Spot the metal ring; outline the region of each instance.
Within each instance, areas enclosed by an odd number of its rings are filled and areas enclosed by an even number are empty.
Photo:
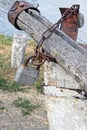
[[[31,59],[33,59],[38,56],[35,54],[34,54],[28,58],[24,64],[24,66],[28,66],[27,65]]]
[[[42,66],[40,65],[44,64],[45,60],[45,58],[44,56],[41,60],[40,62],[40,58],[39,60],[38,58],[39,62],[33,62],[37,59],[35,58],[32,59],[32,64],[36,66]]]

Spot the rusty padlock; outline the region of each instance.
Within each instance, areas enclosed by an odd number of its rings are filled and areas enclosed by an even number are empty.
[[[14,80],[19,83],[23,83],[21,84],[32,86],[35,82],[38,77],[39,73],[39,70],[40,66],[36,66],[29,62],[32,62],[32,60],[35,56],[36,55],[29,57],[26,62],[27,63],[22,64],[18,69],[15,76]]]

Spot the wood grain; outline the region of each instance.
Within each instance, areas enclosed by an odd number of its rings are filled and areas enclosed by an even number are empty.
[[[58,64],[62,66],[75,80],[79,83],[81,87],[80,89],[83,89],[87,91],[87,51],[82,48],[81,48],[77,45],[75,41],[74,41],[64,33],[62,31],[57,28],[56,30],[49,39],[46,40],[43,45],[44,50],[48,52],[56,59]],[[27,33],[38,43],[39,39],[40,41],[41,36],[45,30],[52,26],[53,24],[47,19],[40,14],[34,11],[30,10],[29,10],[27,14],[24,10],[21,14],[20,14],[17,20],[17,24],[21,29]]]

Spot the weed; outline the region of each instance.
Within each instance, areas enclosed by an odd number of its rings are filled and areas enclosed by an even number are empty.
[[[0,99],[0,111],[4,110],[6,108],[2,106],[1,107],[2,102]]]
[[[8,91],[12,92],[16,92],[23,91],[21,92],[25,91],[24,88],[22,88],[20,84],[15,82],[16,81],[11,81],[13,82],[8,82],[9,86],[8,89],[9,87]]]
[[[13,81],[9,81],[4,78],[3,79],[0,75],[0,89],[4,91],[8,90],[7,91],[12,92],[25,91],[23,90],[25,89],[21,88],[21,85]]]
[[[36,46],[36,42],[32,39],[31,40],[27,40],[29,41],[27,42],[29,46],[35,47]]]
[[[14,76],[16,69],[12,69],[10,64],[11,64],[10,58],[11,60],[10,56],[11,58],[11,54],[7,53],[5,55],[3,51],[3,55],[0,55],[0,73],[1,77],[5,77],[4,78],[12,80]],[[6,53],[6,50],[5,51]]]
[[[0,44],[5,45],[11,45],[12,41],[12,37],[3,35],[4,34],[0,34]]]
[[[5,63],[4,61],[0,60],[0,73],[3,75],[9,75],[7,74],[12,71],[11,70],[9,63]]]
[[[40,78],[36,81],[35,86],[37,90],[37,92],[43,93],[43,89],[42,85],[43,81],[43,78]]]
[[[4,110],[6,108],[4,107],[0,107],[0,110]]]
[[[21,108],[21,109],[23,116],[26,115],[31,114],[32,111],[37,108],[41,106],[38,104],[37,105],[31,104],[31,102],[27,99],[23,99],[19,97],[18,99],[13,102],[13,104],[17,107]]]

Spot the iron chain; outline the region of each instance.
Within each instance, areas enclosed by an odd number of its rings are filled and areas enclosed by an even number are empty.
[[[32,59],[32,64],[40,67],[46,60],[48,61],[52,61],[56,63],[56,61],[51,55],[44,51],[43,50],[41,47],[45,40],[47,39],[55,32],[56,28],[60,26],[62,22],[68,18],[74,13],[76,13],[74,12],[79,10],[79,5],[73,5],[73,6],[65,11],[62,17],[63,18],[61,18],[54,24],[43,33],[40,40],[37,45],[35,49],[35,54],[33,56],[32,55],[30,59]]]
[[[74,13],[75,13],[76,10],[78,13],[79,7],[79,5],[72,5],[71,8],[67,9],[64,13],[62,17],[54,24],[52,25],[54,26],[52,26],[45,31],[42,35],[41,39],[36,47],[36,49],[41,47],[45,40],[47,39],[52,35],[56,28],[60,26],[62,22],[68,18]]]

